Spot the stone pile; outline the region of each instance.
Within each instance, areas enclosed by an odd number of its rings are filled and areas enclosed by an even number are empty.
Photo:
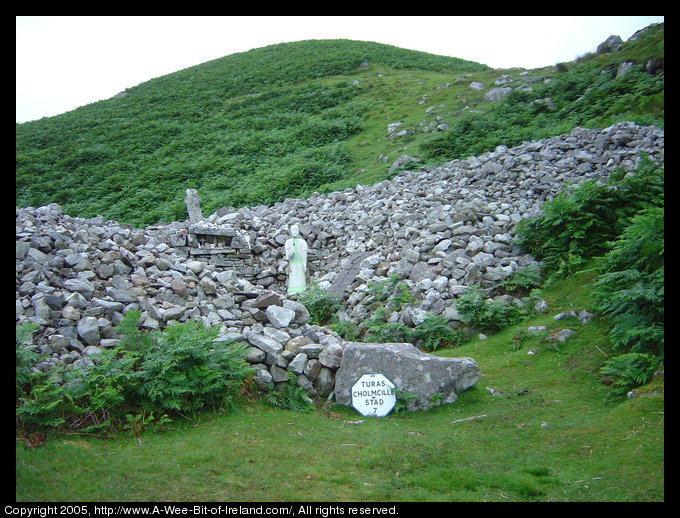
[[[233,224],[251,235],[251,242],[259,244],[257,257],[261,266],[260,277],[266,279],[272,289],[283,290],[286,263],[282,245],[288,237],[288,227],[297,223],[309,246],[309,271],[320,286],[328,289],[350,263],[363,256],[356,280],[348,285],[346,298],[348,317],[357,323],[368,314],[362,304],[370,282],[379,282],[394,274],[407,281],[420,302],[419,309],[441,314],[468,285],[476,284],[488,289],[520,268],[536,263],[513,244],[515,225],[522,219],[537,215],[543,202],[552,198],[568,184],[589,179],[604,179],[619,168],[627,172],[634,171],[642,152],[659,164],[664,161],[664,131],[655,127],[643,127],[625,121],[602,130],[574,129],[571,133],[510,148],[499,146],[492,152],[414,171],[404,171],[394,178],[369,187],[358,187],[324,195],[314,194],[308,199],[288,199],[271,207],[253,207],[225,213],[217,212],[206,219],[211,222]]]
[[[339,365],[340,338],[328,329],[308,324],[309,314],[303,305],[238,277],[231,271],[187,257],[181,247],[172,247],[167,231],[139,230],[100,218],[84,219],[65,216],[57,204],[41,207],[16,209],[16,323],[37,323],[41,327],[34,338],[39,351],[47,357],[35,366],[42,371],[56,364],[88,364],[104,348],[115,347],[120,338],[114,328],[129,310],[141,310],[141,327],[148,329],[161,329],[175,322],[199,320],[210,326],[220,326],[219,342],[241,341],[249,345],[247,360],[259,370],[254,382],[263,387],[288,380],[290,370],[311,395],[329,396],[333,388],[335,371]]]
[[[370,284],[396,274],[408,284],[417,302],[392,318],[411,322],[425,311],[455,317],[455,300],[467,286],[475,284],[488,288],[535,260],[513,245],[514,227],[521,219],[537,214],[541,203],[557,194],[569,182],[604,178],[619,168],[632,172],[641,152],[662,164],[664,151],[664,131],[622,122],[600,131],[576,128],[570,134],[509,148],[501,146],[483,155],[398,174],[393,180],[304,199],[290,199],[272,206],[221,210],[198,222],[202,225],[233,228],[247,242],[253,258],[252,275],[197,260],[189,254],[187,236],[190,221],[137,229],[98,217],[87,219],[66,216],[55,203],[41,208],[16,208],[16,324],[34,322],[41,326],[34,337],[37,348],[48,356],[36,367],[43,369],[58,363],[88,362],[101,348],[114,347],[120,337],[113,330],[128,310],[141,310],[143,328],[156,329],[191,319],[220,327],[220,340],[241,340],[252,346],[247,359],[259,369],[258,384],[283,383],[292,372],[311,394],[330,395],[345,343],[329,329],[311,325],[305,307],[285,297],[286,262],[283,248],[291,226],[297,223],[309,246],[309,269],[313,282],[326,289],[342,275],[347,318],[359,322],[370,311],[363,303]],[[346,279],[344,268],[350,263],[357,269],[355,279]]]

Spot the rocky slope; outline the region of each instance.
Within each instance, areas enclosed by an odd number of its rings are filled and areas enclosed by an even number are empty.
[[[509,148],[500,145],[495,151],[434,167],[402,172],[391,181],[303,199],[290,199],[273,206],[219,211],[204,220],[204,224],[230,227],[247,236],[257,264],[256,273],[247,280],[235,269],[226,269],[194,260],[178,242],[188,229],[189,221],[139,229],[98,218],[84,219],[64,215],[58,205],[16,209],[16,323],[39,323],[34,343],[46,357],[35,367],[43,369],[58,363],[86,363],[103,347],[115,347],[118,337],[113,329],[129,309],[142,310],[142,326],[159,330],[172,322],[198,318],[208,325],[221,327],[221,340],[240,339],[253,345],[248,360],[260,368],[260,383],[283,382],[292,371],[311,394],[327,395],[332,389],[334,373],[342,353],[342,340],[329,330],[308,324],[309,315],[303,305],[284,297],[285,267],[283,248],[291,224],[298,224],[309,245],[310,271],[317,285],[330,290],[352,263],[357,268],[343,284],[346,318],[359,322],[369,310],[362,304],[370,281],[384,280],[393,273],[406,280],[417,302],[393,318],[412,324],[426,311],[455,318],[455,300],[469,284],[490,287],[522,267],[536,262],[512,244],[515,225],[522,219],[537,213],[541,203],[563,189],[566,183],[605,177],[618,168],[632,172],[642,152],[661,164],[664,159],[664,131],[623,122],[602,130],[575,129],[569,134]]]

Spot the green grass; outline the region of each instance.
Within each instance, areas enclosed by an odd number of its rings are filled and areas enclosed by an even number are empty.
[[[609,401],[607,387],[601,384],[598,371],[609,351],[605,325],[597,318],[585,325],[574,319],[555,321],[551,315],[570,309],[588,308],[593,274],[586,272],[555,284],[544,293],[551,307],[549,314],[453,350],[436,351],[443,356],[471,356],[482,369],[481,380],[454,403],[423,412],[390,415],[384,418],[364,418],[349,408],[333,406],[308,413],[295,413],[252,402],[234,414],[203,416],[199,423],[179,423],[162,432],[105,438],[82,435],[50,435],[43,447],[28,448],[18,441],[16,448],[16,501],[299,501],[354,502],[427,501],[664,501],[664,395]],[[515,337],[529,325],[547,325],[552,333],[568,326],[577,333],[558,346],[543,338]],[[663,388],[663,376],[636,390],[639,394]],[[452,421],[483,415],[487,417],[456,423]]]

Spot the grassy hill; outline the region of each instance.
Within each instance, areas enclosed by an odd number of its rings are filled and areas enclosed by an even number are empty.
[[[567,132],[574,126],[602,127],[624,119],[663,126],[663,27],[662,23],[613,54],[586,56],[575,62],[526,72],[520,69],[496,70],[477,63],[374,43],[345,40],[314,40],[274,45],[225,57],[160,77],[126,90],[123,94],[57,116],[16,125],[16,205],[35,206],[58,202],[69,215],[88,217],[99,215],[138,226],[185,219],[184,190],[197,187],[206,215],[221,207],[269,204],[285,199],[377,182],[389,177],[391,164],[404,152],[431,164],[487,151],[500,144],[508,145]],[[500,101],[486,101],[484,96],[502,76],[513,88],[522,85]],[[388,125],[399,121],[407,134],[398,138],[388,135]],[[624,75],[617,77],[617,69],[626,60],[637,64]],[[469,88],[473,81],[485,84],[483,91]]]

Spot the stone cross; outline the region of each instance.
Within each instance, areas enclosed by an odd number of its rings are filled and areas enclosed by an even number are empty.
[[[187,207],[189,219],[192,223],[197,222],[203,219],[203,218],[200,206],[200,202],[201,200],[198,194],[196,189],[186,189],[186,195],[184,201]]]

